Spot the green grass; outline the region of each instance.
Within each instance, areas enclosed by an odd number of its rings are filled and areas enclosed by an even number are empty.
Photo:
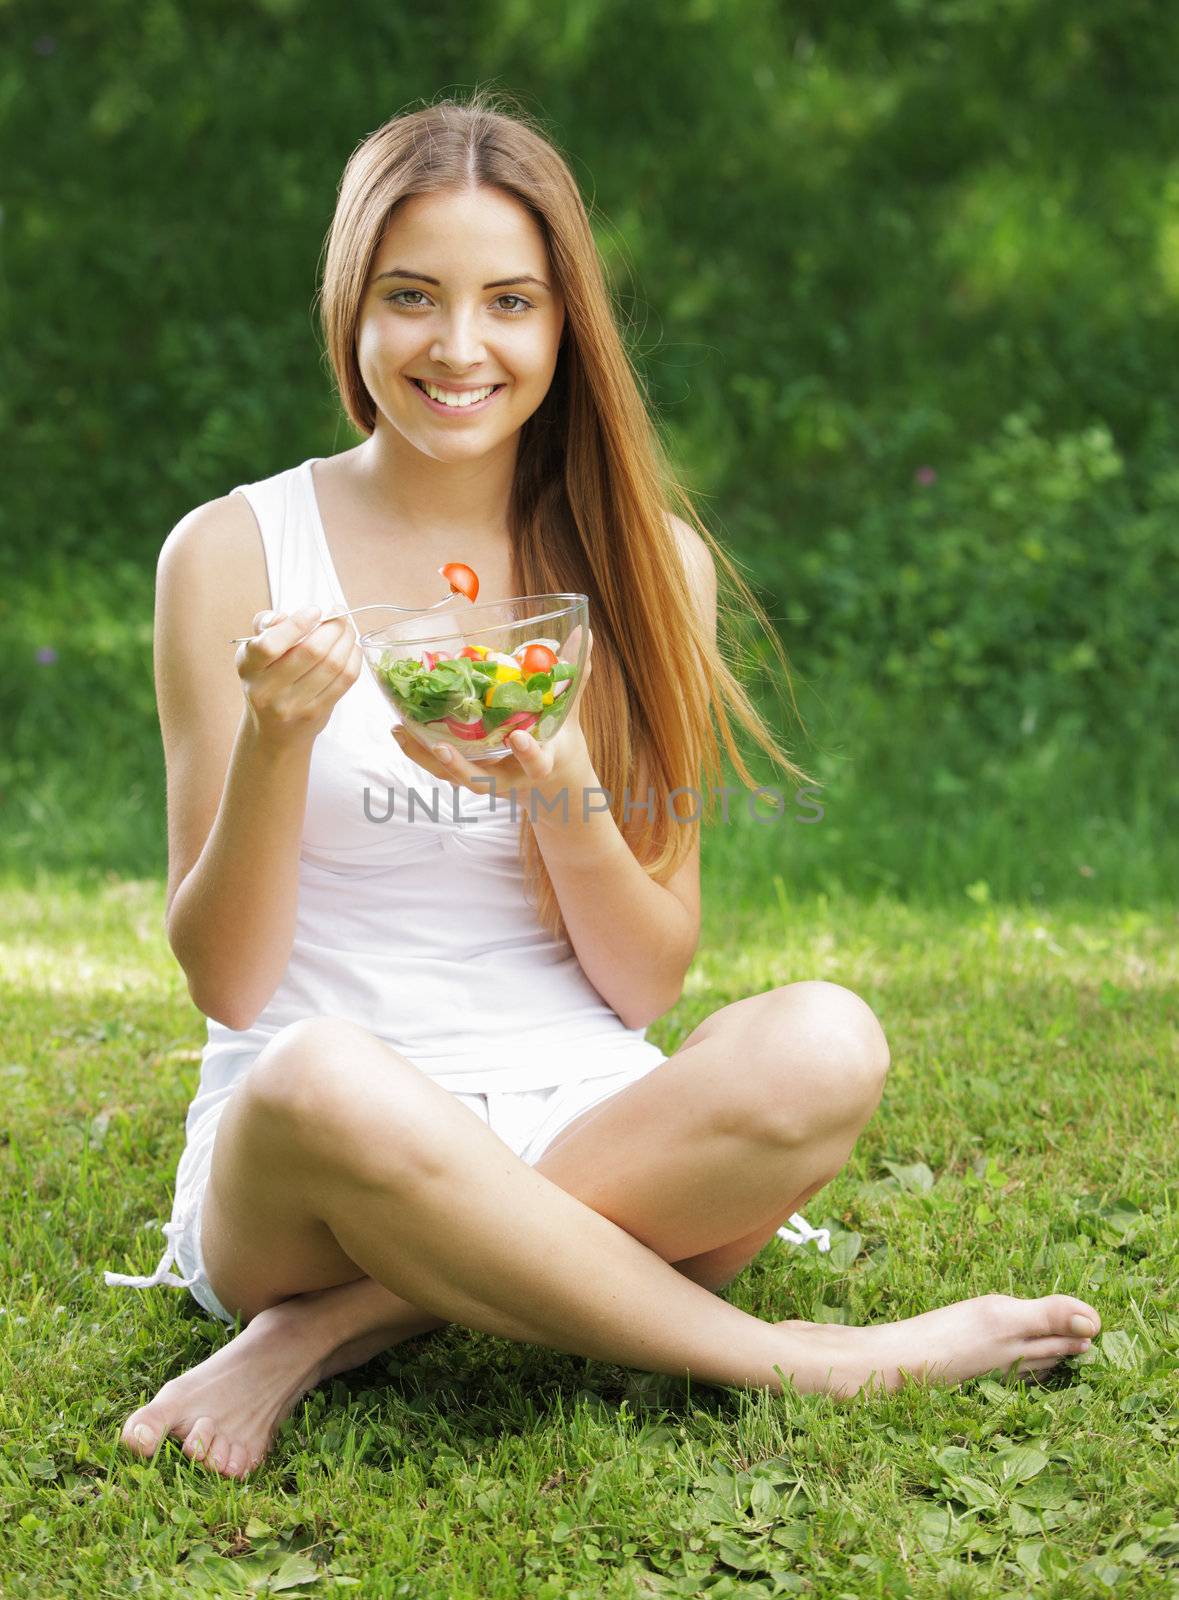
[[[203,1030],[163,936],[160,881],[11,875],[0,894],[5,1093],[0,1505],[6,1528],[0,1590],[25,1597],[258,1593],[321,1594],[345,1584],[357,1595],[594,1597],[654,1594],[876,1596],[1153,1596],[1179,1593],[1175,1391],[1176,915],[1069,903],[1024,909],[966,896],[951,910],[790,891],[788,874],[750,871],[736,892],[728,875],[738,850],[707,845],[705,936],[682,1001],[650,1034],[669,1052],[701,1017],[739,996],[807,976],[842,982],[862,994],[882,1017],[895,1061],[883,1103],[843,1174],[806,1209],[835,1234],[829,1257],[774,1240],[723,1295],[761,1318],[893,1319],[983,1291],[1079,1293],[1101,1309],[1105,1329],[1091,1351],[1034,1388],[991,1380],[850,1402],[701,1386],[449,1327],[396,1348],[310,1393],[283,1427],[270,1458],[244,1485],[192,1466],[170,1440],[153,1463],[136,1462],[116,1442],[125,1414],[230,1337],[184,1294],[107,1290],[100,1270],[151,1270],[164,1243],[151,1221],[166,1219]]]

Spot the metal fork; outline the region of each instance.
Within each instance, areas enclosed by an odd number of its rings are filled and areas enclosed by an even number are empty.
[[[441,600],[425,608],[406,608],[383,603],[374,603],[321,617],[316,624],[317,627],[324,623],[344,617],[351,616],[368,609],[380,609],[388,611],[399,611],[416,615],[437,609],[455,598],[455,593],[453,592]],[[230,639],[230,643],[254,642],[260,635]]]

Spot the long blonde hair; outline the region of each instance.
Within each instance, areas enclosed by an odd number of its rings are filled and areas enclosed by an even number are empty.
[[[712,819],[721,761],[713,710],[731,761],[748,789],[758,787],[736,747],[725,706],[792,782],[813,782],[780,748],[727,661],[733,623],[752,618],[765,634],[797,714],[783,648],[756,598],[725,551],[705,528],[667,459],[620,335],[599,253],[577,184],[560,153],[518,107],[505,113],[480,89],[463,101],[451,99],[393,117],[363,140],[346,164],[330,229],[319,300],[321,324],[342,407],[365,438],[375,431],[375,405],[361,378],[356,353],[357,328],[372,262],[395,207],[409,196],[479,186],[492,186],[524,205],[541,228],[566,307],[566,323],[553,381],[543,403],[522,427],[508,518],[513,540],[513,592],[519,594],[580,592],[588,596],[594,668],[579,710],[588,750],[614,819],[649,876],[663,883],[687,857],[702,822]],[[520,834],[526,894],[554,939],[568,935],[532,826],[524,814]],[[718,639],[704,618],[671,514],[693,526],[711,552],[718,570]],[[649,783],[656,793],[651,815],[640,809]],[[581,816],[581,797],[569,796],[571,820]],[[640,753],[646,765],[643,793],[637,792]]]

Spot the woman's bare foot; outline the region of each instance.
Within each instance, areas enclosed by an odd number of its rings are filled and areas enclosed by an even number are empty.
[[[801,1392],[826,1392],[838,1397],[852,1396],[862,1387],[900,1388],[906,1376],[918,1382],[953,1384],[986,1373],[1014,1369],[1019,1376],[1047,1370],[1065,1356],[1084,1352],[1102,1325],[1098,1313],[1084,1301],[1063,1294],[1028,1300],[993,1293],[928,1312],[900,1322],[862,1327],[785,1321],[775,1324],[796,1336],[789,1358],[781,1364]]]
[[[165,1383],[151,1401],[128,1416],[120,1441],[139,1455],[151,1457],[167,1434],[182,1440],[183,1453],[227,1476],[241,1478],[264,1459],[278,1427],[301,1396],[329,1374],[322,1327],[288,1302],[258,1313],[233,1340],[193,1368]]]
[[[278,1427],[307,1389],[389,1344],[444,1324],[399,1302],[404,1318],[342,1344],[310,1302],[349,1293],[380,1295],[382,1305],[393,1296],[366,1281],[314,1296],[300,1296],[257,1314],[236,1338],[186,1373],[165,1383],[150,1403],[129,1415],[120,1441],[139,1455],[151,1457],[167,1434],[181,1439],[184,1454],[227,1476],[242,1478],[265,1458]],[[798,1390],[847,1397],[866,1387],[899,1388],[907,1376],[920,1382],[953,1384],[992,1371],[1040,1372],[1085,1349],[1101,1327],[1099,1314],[1085,1302],[1063,1294],[1028,1300],[993,1294],[965,1301],[899,1322],[863,1327],[784,1320],[774,1325],[792,1332],[780,1366]]]

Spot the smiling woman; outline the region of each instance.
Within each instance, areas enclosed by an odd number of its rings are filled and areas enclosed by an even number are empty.
[[[165,1387],[126,1422],[125,1442],[149,1454],[167,1432],[219,1470],[239,1477],[262,1458],[279,1419],[312,1382],[447,1321],[564,1351],[725,1384],[852,1393],[874,1376],[894,1388],[904,1367],[958,1378],[1012,1362],[1042,1371],[1099,1322],[1071,1297],[965,1303],[894,1328],[832,1330],[750,1317],[707,1291],[724,1285],[840,1167],[880,1097],[890,1057],[882,1028],[864,1000],[830,981],[800,981],[739,999],[702,1019],[670,1057],[644,1033],[679,998],[700,930],[698,790],[721,773],[714,714],[740,777],[755,786],[733,743],[725,704],[790,778],[801,776],[752,707],[718,640],[717,567],[729,573],[742,613],[766,623],[751,591],[696,518],[664,455],[619,334],[585,208],[567,164],[542,133],[477,96],[393,118],[348,160],[327,244],[321,314],[338,391],[360,443],[247,484],[182,520],[159,557],[155,663],[168,780],[170,941],[209,1024],[163,1258],[153,1275],[107,1280],[187,1288],[217,1318],[249,1324],[233,1345]],[[485,794],[458,817],[374,826],[362,803],[368,788],[449,786],[390,738],[388,703],[367,673],[348,611],[365,601],[431,606],[446,563],[474,569],[482,598],[585,596],[594,684],[542,748],[528,735],[500,769],[539,793],[561,786],[612,797],[608,809],[516,821]],[[230,660],[224,641],[249,633]]]
[[[451,438],[439,447],[434,417],[444,418],[464,449],[477,451],[501,501],[515,465],[519,430],[541,405],[553,384],[565,320],[563,297],[551,287],[545,232],[515,198],[490,185],[408,196],[397,207],[375,250],[367,291],[359,310],[354,347],[362,381],[377,405],[373,471],[408,493],[406,463],[381,459],[382,414],[396,423],[389,450],[403,456],[406,441],[427,461],[456,448]],[[493,264],[503,261],[515,269],[497,274]],[[471,426],[476,416],[487,420],[476,434]],[[474,509],[469,501],[463,508],[464,521]]]
[[[597,645],[596,692],[585,711],[587,741],[617,824],[652,882],[669,883],[698,859],[698,828],[681,809],[649,818],[620,802],[644,778],[666,793],[697,787],[711,797],[721,776],[721,744],[710,723],[716,716],[727,752],[747,785],[756,786],[734,743],[726,706],[795,784],[807,776],[787,758],[730,671],[717,623],[735,613],[761,622],[787,695],[791,677],[776,636],[734,565],[701,524],[661,449],[622,344],[584,207],[560,156],[521,119],[499,117],[477,95],[467,104],[471,123],[450,103],[434,108],[430,140],[407,145],[406,117],[379,129],[352,158],[343,186],[352,198],[329,235],[321,308],[328,347],[349,418],[369,437],[350,462],[337,458],[335,479],[342,492],[346,467],[365,496],[404,526],[419,527],[423,502],[438,508],[434,518],[503,553],[505,585],[487,593],[585,592]],[[542,922],[558,937],[569,932],[547,860],[529,828],[521,828],[520,846],[527,887]],[[465,168],[456,142],[481,116],[495,133]],[[350,600],[359,599],[364,569],[346,553],[336,559]],[[736,598],[718,604],[718,572]],[[468,482],[462,469],[477,459],[479,475]]]

